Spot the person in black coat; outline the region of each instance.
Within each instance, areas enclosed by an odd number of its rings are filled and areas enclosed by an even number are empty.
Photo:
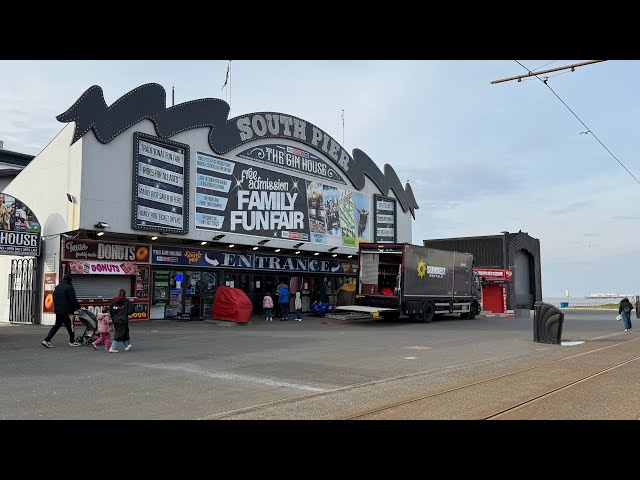
[[[621,301],[619,305],[619,313],[622,317],[624,323],[624,327],[625,331],[629,331],[632,327],[631,322],[631,318],[630,314],[633,309],[633,306],[629,299],[625,297]]]
[[[72,275],[66,274],[61,281],[55,288],[53,293],[54,311],[56,315],[56,320],[54,325],[50,330],[47,336],[41,343],[44,347],[51,348],[55,347],[50,342],[62,325],[65,326],[69,334],[69,346],[74,348],[81,345],[75,341],[72,322],[74,321],[74,312],[81,307],[76,297],[75,291],[72,285]]]
[[[117,346],[117,342],[123,342],[126,351],[130,350],[131,346],[130,342],[128,316],[134,312],[134,305],[125,297],[126,293],[124,289],[119,289],[119,295],[113,299],[109,310],[115,329],[115,333],[109,352],[114,353],[118,353]]]

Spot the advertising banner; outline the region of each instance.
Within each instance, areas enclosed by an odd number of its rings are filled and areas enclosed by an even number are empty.
[[[296,256],[257,254],[241,254],[208,249],[165,246],[152,246],[152,264],[157,265],[170,265],[213,268],[262,270],[321,273],[350,274],[357,272],[357,262],[346,260],[322,260]]]
[[[45,272],[43,282],[43,302],[42,313],[47,314],[54,314],[53,294],[56,284],[56,278],[57,276],[55,272]]]
[[[309,238],[308,212],[305,179],[220,158],[200,152],[196,152],[196,192],[195,223],[196,229],[212,230],[275,238],[282,238],[308,242]]]
[[[397,240],[397,229],[396,225],[397,219],[397,209],[395,200],[392,198],[374,194],[374,243],[395,243]]]
[[[243,254],[199,248],[191,248],[171,246],[153,246],[152,253],[152,263],[156,265],[179,265],[205,267],[234,268],[253,268],[253,254]]]
[[[357,228],[357,242],[369,242],[371,237],[370,232],[371,230],[370,225],[369,212],[371,211],[369,195],[358,192],[353,192],[353,196],[355,213],[355,224]]]
[[[87,240],[62,239],[62,260],[80,260],[119,261],[143,263],[149,263],[150,244],[125,244]]]
[[[310,230],[311,242],[319,244],[327,244],[327,239],[326,233],[327,229],[327,220],[325,207],[323,199],[323,186],[320,182],[307,182],[307,190],[308,206]]]
[[[369,195],[315,182],[307,182],[307,193],[309,213],[310,235],[312,243],[334,246],[342,246],[356,248],[360,242],[370,242],[370,199]]]
[[[342,246],[342,233],[340,221],[339,206],[339,200],[338,189],[332,186],[324,185],[322,189],[324,209],[326,213],[326,242],[316,242],[319,243],[326,243],[335,246]]]
[[[25,204],[18,199],[3,192],[0,192],[0,255],[39,256],[40,252],[40,244],[41,226],[32,210],[28,208]]]
[[[356,238],[355,211],[352,192],[344,189],[338,189],[339,198],[338,202],[339,208],[340,223],[342,235],[342,246],[356,248],[357,246]]]
[[[111,275],[139,275],[140,271],[137,265],[132,262],[124,262],[120,263],[114,262],[84,261],[69,261],[69,270],[71,274],[88,274]]]
[[[365,194],[254,166],[196,151],[195,229],[245,234],[271,238],[279,238],[326,245],[356,248],[359,241],[370,241],[369,196]]]
[[[494,269],[478,268],[473,270],[477,275],[484,278],[488,280],[501,280],[512,281],[512,270],[498,269]]]
[[[346,185],[345,181],[339,173],[332,166],[309,151],[287,145],[277,144],[267,144],[251,148],[238,153],[237,157],[248,159],[268,165],[280,167],[304,174]]]
[[[184,144],[161,139],[139,132],[134,133],[134,167],[132,217],[131,229],[179,233],[188,233],[189,191],[189,146]]]
[[[255,270],[265,270],[288,271],[318,273],[328,273],[341,274],[348,273],[353,274],[357,272],[357,262],[334,260],[323,260],[277,255],[259,255],[255,255]]]

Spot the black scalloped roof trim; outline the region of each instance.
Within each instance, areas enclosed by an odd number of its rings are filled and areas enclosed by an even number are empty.
[[[222,99],[208,98],[190,101],[166,109],[166,92],[160,84],[150,83],[137,87],[120,98],[109,107],[105,102],[102,87],[95,85],[86,90],[78,100],[67,110],[56,117],[58,121],[65,123],[76,122],[72,144],[92,129],[96,138],[103,144],[107,144],[123,132],[143,119],[148,119],[153,122],[158,136],[167,139],[181,132],[195,128],[210,127],[209,144],[214,151],[220,152],[219,145],[225,142],[220,138],[235,124],[232,119],[227,119],[231,107]],[[365,152],[354,148],[348,172],[338,163],[334,162],[359,190],[365,186],[364,175],[371,179],[384,196],[392,189],[405,213],[408,209],[415,220],[414,210],[419,208],[409,184],[403,188],[395,171],[388,163],[384,165],[384,174]],[[217,126],[219,138],[215,134]],[[309,143],[312,148],[318,149]]]

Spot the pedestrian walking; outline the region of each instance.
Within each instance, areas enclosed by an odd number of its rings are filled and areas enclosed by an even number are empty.
[[[102,306],[102,312],[97,314],[98,326],[97,330],[99,334],[99,338],[95,340],[92,344],[93,348],[97,350],[97,345],[102,343],[107,351],[110,347],[110,333],[114,328],[112,319],[109,313],[109,306]]]
[[[289,299],[290,295],[288,286],[282,280],[277,288],[278,296],[278,303],[280,310],[280,314],[281,316],[280,321],[288,321],[289,305]]]
[[[297,322],[302,320],[302,309],[301,294],[300,292],[296,292],[295,298],[294,305],[296,312],[296,318]]]
[[[270,292],[267,292],[264,297],[263,300],[263,309],[265,310],[266,320],[267,321],[272,321],[273,300],[270,294]]]
[[[118,342],[123,342],[126,351],[130,350],[131,346],[130,341],[128,316],[134,312],[134,305],[125,297],[126,293],[124,289],[120,289],[118,296],[113,299],[109,310],[115,329],[114,337],[109,350],[110,353],[118,353],[117,346]]]
[[[53,294],[54,310],[56,317],[55,323],[41,344],[47,348],[52,348],[55,346],[50,342],[62,325],[66,326],[69,336],[69,346],[75,348],[81,344],[75,341],[73,323],[75,319],[74,312],[80,308],[72,282],[72,275],[66,274],[55,288]]]
[[[624,325],[624,331],[626,332],[632,329],[631,319],[631,311],[633,310],[633,306],[627,297],[625,297],[620,301],[619,308],[619,313],[622,317]]]

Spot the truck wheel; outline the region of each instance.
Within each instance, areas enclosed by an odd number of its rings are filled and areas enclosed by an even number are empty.
[[[474,319],[478,311],[478,303],[475,301],[473,301],[471,305],[471,308],[469,313],[468,316],[469,319]]]
[[[422,319],[424,323],[430,323],[433,321],[435,314],[435,308],[432,302],[430,301],[426,301],[423,307],[423,310]]]

